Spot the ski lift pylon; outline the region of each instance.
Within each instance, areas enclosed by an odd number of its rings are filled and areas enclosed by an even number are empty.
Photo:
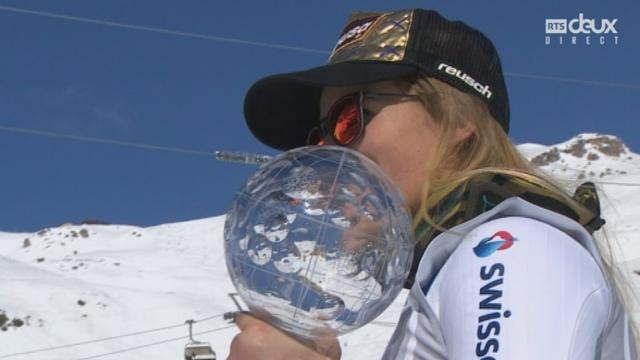
[[[189,337],[190,341],[185,345],[184,354],[184,360],[216,360],[216,354],[212,349],[209,343],[205,342],[199,341],[194,340],[192,334],[192,326],[195,321],[193,320],[187,320],[186,322],[189,326]]]

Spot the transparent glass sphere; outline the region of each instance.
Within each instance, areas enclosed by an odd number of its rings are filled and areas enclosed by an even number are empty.
[[[280,328],[305,338],[318,338],[327,334],[340,335],[362,326],[382,313],[402,289],[413,258],[414,243],[411,219],[400,191],[373,162],[361,154],[343,147],[314,146],[295,149],[281,154],[255,172],[236,195],[226,219],[224,233],[227,268],[236,289],[252,312]]]

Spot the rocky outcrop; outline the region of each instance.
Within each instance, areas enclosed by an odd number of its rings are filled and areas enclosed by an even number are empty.
[[[566,154],[576,158],[586,159],[588,162],[596,161],[604,156],[621,158],[625,155],[629,154],[629,150],[622,140],[615,136],[610,135],[588,134],[583,134],[562,145],[553,147],[549,150],[538,155],[531,159],[532,163],[538,166],[545,166],[562,160],[562,154]]]

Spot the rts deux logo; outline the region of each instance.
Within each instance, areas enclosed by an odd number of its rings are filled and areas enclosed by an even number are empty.
[[[548,45],[555,43],[562,45],[568,43],[572,45],[582,44],[589,45],[595,44],[604,45],[609,42],[617,46],[619,39],[616,27],[618,20],[617,18],[613,19],[601,18],[603,19],[587,18],[580,12],[577,18],[569,19],[555,18],[557,19],[545,19],[545,44]]]
[[[513,237],[509,232],[505,231],[498,231],[490,237],[483,238],[475,248],[473,249],[475,254],[479,257],[487,257],[498,251],[509,249],[513,245],[517,238]]]

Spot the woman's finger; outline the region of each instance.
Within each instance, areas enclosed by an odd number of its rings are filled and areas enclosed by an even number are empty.
[[[252,316],[245,312],[239,312],[235,317],[234,321],[238,328],[242,331],[244,331],[248,325],[260,320],[258,320]]]

